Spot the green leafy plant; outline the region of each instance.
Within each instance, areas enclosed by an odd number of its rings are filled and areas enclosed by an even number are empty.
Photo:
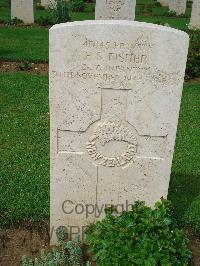
[[[80,265],[80,264],[83,260],[83,256],[82,252],[81,245],[80,237],[78,236],[77,235],[76,241],[68,241],[66,245],[67,250],[68,250],[70,255],[69,256],[69,261],[71,266],[76,266]]]
[[[169,27],[169,24],[162,21],[156,20],[158,21],[154,21],[153,24],[155,24]]]
[[[22,266],[51,266],[49,265],[56,266],[60,266],[69,265],[65,258],[64,253],[56,250],[55,248],[54,250],[47,252],[46,253],[43,249],[41,252],[41,255],[40,259],[34,258],[36,259],[27,259],[26,256],[23,256],[22,259]]]
[[[162,7],[161,3],[156,0],[154,0],[154,6],[158,7]]]
[[[166,14],[167,17],[176,17],[176,12],[171,10],[169,10]]]
[[[44,26],[53,25],[54,23],[54,22],[51,16],[44,16],[46,17],[40,16],[36,21],[36,23],[40,25],[40,26]]]
[[[170,11],[163,13],[162,14],[163,16],[170,17],[185,18],[189,18],[190,17],[190,13],[186,13],[178,15],[177,15],[175,11],[168,10]]]
[[[16,17],[13,18],[8,21],[7,22],[8,25],[16,25],[24,23],[23,22],[23,20],[19,19]]]
[[[137,202],[133,205],[131,211],[124,212],[119,215],[115,215],[116,210],[114,207],[106,209],[106,217],[101,222],[99,221],[94,224],[88,226],[86,233],[86,241],[89,246],[89,251],[94,254],[93,258],[99,266],[116,265],[124,265],[128,266],[137,265],[161,266],[176,265],[184,266],[188,265],[191,254],[187,247],[188,240],[184,232],[176,227],[176,222],[173,220],[169,201],[163,200],[160,202],[156,203],[154,209],[149,208],[142,202]]]
[[[184,13],[176,16],[179,18],[190,18],[191,14],[189,13]]]
[[[72,3],[72,10],[76,12],[83,12],[85,9],[86,5],[84,1],[82,0],[73,0]]]
[[[57,231],[58,243],[58,247],[47,251],[43,250],[42,249],[40,258],[31,259],[27,259],[26,255],[22,257],[22,266],[81,266],[85,265],[83,259],[83,255],[81,245],[80,236],[77,235],[75,240],[73,241],[67,241],[65,240],[66,236],[66,228],[62,227]],[[90,262],[87,262],[86,265],[90,266]]]
[[[31,65],[30,62],[26,61],[22,62],[18,64],[18,68],[22,71],[26,71],[31,69]]]
[[[66,22],[71,21],[71,13],[70,2],[65,0],[56,0],[55,5],[51,5],[50,8],[50,10],[53,15],[55,19],[56,23],[62,23]]]

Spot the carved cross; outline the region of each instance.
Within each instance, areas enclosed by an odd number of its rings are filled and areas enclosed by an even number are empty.
[[[155,159],[162,160],[164,156],[162,156],[164,147],[163,146],[167,138],[158,136],[154,137],[140,135],[135,128],[126,121],[126,103],[129,90],[124,90],[105,88],[101,90],[101,118],[88,127],[88,128],[85,132],[64,130],[58,129],[58,153],[76,154],[82,156],[87,156],[96,167],[100,166],[109,167],[127,167],[134,162],[134,159]],[[112,144],[112,149],[117,154],[108,155],[105,153],[109,153],[109,148],[105,148],[108,144]],[[117,148],[117,144],[119,148],[115,150],[115,145]],[[143,151],[148,153],[143,155]]]

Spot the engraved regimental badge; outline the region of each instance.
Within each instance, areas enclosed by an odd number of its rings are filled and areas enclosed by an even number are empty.
[[[133,133],[127,127],[120,123],[110,122],[103,122],[98,125],[94,132],[94,133],[86,144],[86,148],[90,157],[94,160],[96,164],[101,165],[108,167],[121,167],[126,165],[130,163],[134,157],[137,151],[137,141]],[[109,146],[107,149],[108,144],[111,144],[115,154],[112,156],[104,155],[109,152]]]

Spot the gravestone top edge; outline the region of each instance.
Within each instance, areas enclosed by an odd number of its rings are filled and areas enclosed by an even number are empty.
[[[101,26],[109,25],[124,25],[138,27],[144,28],[148,28],[153,30],[157,29],[158,30],[167,32],[171,33],[175,33],[179,35],[183,35],[185,37],[189,39],[189,35],[185,32],[180,30],[165,26],[151,23],[141,22],[134,21],[120,20],[86,20],[84,21],[79,21],[63,23],[53,25],[49,30],[50,32],[59,29],[72,27],[79,26],[103,25]]]

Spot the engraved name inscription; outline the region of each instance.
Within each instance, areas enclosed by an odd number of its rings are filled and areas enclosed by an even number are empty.
[[[82,47],[78,65],[70,67],[69,64],[66,64],[66,69],[61,72],[53,70],[51,71],[53,78],[67,78],[65,79],[83,83],[89,80],[99,87],[107,87],[128,90],[132,89],[132,83],[135,81],[141,81],[145,78],[155,86],[160,84],[168,86],[170,84],[179,84],[181,77],[179,72],[168,73],[158,68],[152,64],[153,54],[153,50],[154,45],[149,35],[145,35],[141,33],[136,38],[136,39],[130,42],[104,41],[96,40],[86,37],[88,36],[78,36],[79,39],[81,37]]]
[[[128,128],[123,125],[119,123],[109,122],[104,122],[98,126],[94,132],[94,133],[86,144],[86,148],[88,153],[90,156],[97,164],[108,167],[119,167],[124,166],[130,163],[137,151],[137,141],[134,135]],[[123,142],[127,144],[127,147],[125,151],[118,155],[113,157],[109,157],[104,155],[100,152],[98,151],[98,147],[99,145],[104,146],[110,142],[113,141]]]

